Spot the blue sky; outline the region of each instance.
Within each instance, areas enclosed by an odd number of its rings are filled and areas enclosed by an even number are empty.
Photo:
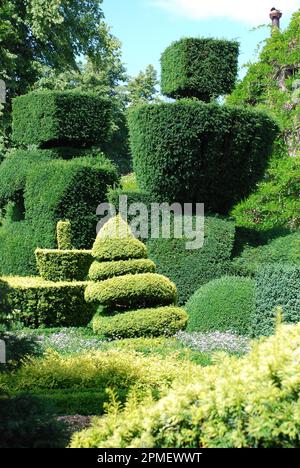
[[[185,36],[200,37],[198,36],[237,39],[241,44],[240,66],[254,58],[258,43],[270,34],[270,30],[266,28],[250,31],[255,27],[269,22],[268,15],[272,6],[283,10],[282,27],[286,27],[291,17],[291,13],[299,8],[298,0],[276,0],[274,5],[272,0],[253,0],[249,3],[239,0],[103,0],[103,10],[108,23],[112,28],[112,32],[122,41],[123,59],[130,75],[135,75],[149,64],[153,64],[159,72],[159,63],[160,55],[171,42]],[[251,10],[246,6],[251,4]],[[242,68],[239,74],[243,74]]]

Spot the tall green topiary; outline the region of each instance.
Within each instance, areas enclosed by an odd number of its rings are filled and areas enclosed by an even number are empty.
[[[190,38],[179,41],[171,45],[162,55],[162,90],[166,95],[176,98],[194,98],[182,99],[175,103],[163,103],[159,105],[144,105],[133,109],[129,114],[130,137],[134,168],[140,189],[151,196],[154,201],[163,202],[180,202],[205,203],[207,211],[225,214],[238,202],[250,194],[264,174],[278,129],[274,121],[264,114],[240,108],[220,105],[214,99],[221,95],[231,92],[235,83],[237,67],[238,44],[234,42]]]
[[[18,149],[10,153],[0,165],[0,274],[11,275],[20,275],[37,274],[36,266],[33,260],[33,253],[36,248],[56,248],[56,225],[59,220],[68,219],[72,224],[73,237],[71,241],[73,249],[86,249],[90,247],[94,239],[97,220],[96,209],[99,204],[106,201],[107,187],[117,183],[119,176],[116,168],[100,151],[92,148],[92,144],[102,145],[107,139],[110,126],[110,105],[93,94],[72,92],[62,93],[48,91],[31,93],[16,99],[13,108],[13,130],[15,142],[23,145],[35,143],[39,149]],[[70,247],[70,239],[62,248]]]
[[[126,338],[144,336],[150,336],[171,335],[186,325],[187,321],[186,313],[176,306],[177,298],[177,288],[172,282],[162,275],[155,274],[155,264],[147,259],[146,245],[134,238],[129,226],[118,216],[108,221],[99,232],[93,247],[92,254],[94,261],[90,270],[90,278],[95,281],[87,286],[85,296],[87,303],[98,304],[100,308],[93,320],[93,330],[106,338]]]
[[[214,97],[230,93],[233,89],[235,84],[238,67],[238,61],[239,45],[237,42],[224,40],[217,40],[210,38],[185,38],[171,44],[162,55],[161,60],[161,81],[162,93],[172,98],[189,97],[196,97],[203,101],[208,102]]]

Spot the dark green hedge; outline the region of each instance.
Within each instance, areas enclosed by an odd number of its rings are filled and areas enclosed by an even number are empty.
[[[272,335],[275,330],[278,308],[283,308],[283,319],[285,323],[296,323],[300,322],[300,266],[292,266],[277,264],[273,265],[268,265],[262,268],[257,277],[256,308],[253,323],[253,335],[257,337],[261,335]]]
[[[230,260],[235,238],[235,227],[233,222],[223,219],[217,217],[207,216],[205,220],[205,239],[203,248],[199,250],[186,250],[186,239],[153,239],[148,240],[147,245],[149,257],[157,264],[157,272],[166,276],[172,280],[176,285],[178,289],[180,304],[185,304],[192,295],[199,287],[215,278],[226,275],[230,267]]]
[[[162,93],[172,98],[185,97],[196,97],[204,101],[208,102],[214,97],[231,93],[235,85],[238,69],[239,44],[237,42],[224,40],[218,40],[210,38],[185,38],[171,44],[162,55],[161,60],[162,76],[161,83]]]
[[[192,332],[211,332],[215,331],[224,332],[234,332],[240,335],[250,335],[254,309],[255,305],[255,281],[249,278],[226,276],[219,279],[214,280],[203,286],[193,295],[186,305],[186,309],[189,319],[187,331]]]
[[[227,213],[233,205],[248,195],[255,187],[259,179],[263,177],[278,129],[273,120],[261,113],[240,108],[233,108],[184,99],[176,103],[165,103],[158,105],[143,105],[132,110],[129,114],[130,135],[134,166],[140,188],[158,202],[205,203],[207,211],[218,213]]]
[[[93,328],[94,332],[105,338],[110,340],[145,337],[173,336],[177,332],[185,328],[187,323],[188,318],[186,313],[183,309],[172,306],[170,307],[161,307],[150,309],[141,309],[134,311],[129,311],[122,314],[118,314],[111,317],[98,314],[93,318]]]
[[[92,93],[87,93],[71,91],[42,91],[30,93],[14,99],[13,104],[13,139],[16,143],[28,145],[36,144],[42,147],[75,145],[76,146],[91,145],[107,141],[109,130],[111,123],[111,106],[109,100],[98,96]]]
[[[98,219],[96,209],[99,204],[106,201],[107,187],[118,182],[118,175],[115,167],[101,155],[66,160],[49,158],[49,151],[39,151],[30,152],[18,151],[11,154],[0,166],[0,177],[2,182],[0,189],[0,208],[6,212],[5,218],[0,229],[0,274],[13,275],[35,274],[37,270],[34,261],[34,252],[36,248],[56,248],[56,223],[62,219],[68,219],[72,226],[72,244],[75,249],[87,249],[91,247],[95,238]]]
[[[55,250],[37,249],[35,252],[39,273],[42,278],[48,281],[84,281],[87,279],[89,270],[92,260],[91,251],[79,250]]]
[[[233,260],[233,270],[236,274],[244,276],[255,276],[263,264],[276,264],[274,263],[300,265],[300,231],[285,233],[283,231],[281,236],[279,232],[276,237],[269,239],[267,244],[255,246],[246,245],[240,255]]]
[[[85,326],[90,322],[95,309],[85,302],[84,295],[87,284],[86,282],[64,282],[54,283],[45,281],[37,277],[3,277],[0,286],[0,310],[7,314],[14,313],[14,318],[20,321],[26,326],[32,328],[36,328],[40,327],[49,328],[75,326]]]

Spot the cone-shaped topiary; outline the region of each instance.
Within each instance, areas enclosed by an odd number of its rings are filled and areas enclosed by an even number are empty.
[[[99,304],[99,309],[93,321],[94,331],[106,338],[124,338],[136,336],[148,336],[171,335],[187,325],[187,315],[183,309],[175,307],[177,300],[177,290],[175,285],[167,278],[161,275],[155,274],[155,264],[147,258],[147,248],[143,243],[135,239],[128,225],[121,217],[117,216],[108,221],[101,229],[93,246],[92,255],[95,259],[90,268],[89,277],[93,282],[86,287],[85,298],[88,303]]]

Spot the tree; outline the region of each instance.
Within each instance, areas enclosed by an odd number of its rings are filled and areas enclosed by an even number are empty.
[[[114,111],[116,116],[112,133],[119,131],[119,122],[125,119],[119,114],[125,111],[125,104],[117,91],[117,87],[127,79],[125,69],[121,59],[121,44],[110,32],[104,21],[104,16],[101,8],[102,0],[3,0],[0,9],[0,77],[6,81],[8,92],[7,101],[0,131],[0,154],[3,149],[5,141],[5,133],[9,134],[11,104],[12,97],[24,94],[33,89],[64,89],[92,90],[101,94],[109,94],[114,100]],[[83,58],[81,63],[78,58]]]
[[[300,152],[300,128],[299,124],[300,114],[300,94],[299,90],[300,82],[300,49],[299,45],[300,35],[300,9],[293,16],[289,26],[286,30],[282,31],[275,29],[272,34],[265,42],[257,62],[249,65],[247,73],[245,77],[237,86],[234,92],[228,99],[228,104],[254,106],[268,112],[276,119],[280,126],[282,131],[281,139],[287,146],[288,153],[293,156]]]
[[[148,65],[144,73],[142,70],[136,77],[131,79],[128,83],[126,91],[126,98],[129,105],[135,105],[143,103],[152,103],[159,102],[158,93],[157,87],[158,83],[157,73],[153,65]]]

